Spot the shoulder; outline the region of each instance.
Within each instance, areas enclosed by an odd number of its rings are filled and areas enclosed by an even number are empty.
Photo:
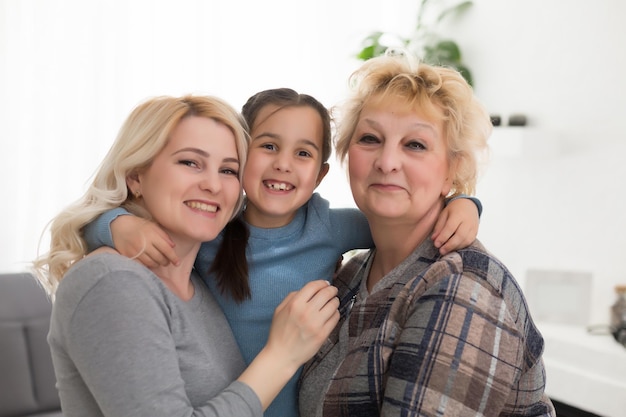
[[[473,244],[463,249],[452,252],[438,259],[420,276],[429,288],[429,291],[436,291],[448,293],[454,293],[455,298],[465,298],[473,303],[477,301],[478,294],[482,294],[481,298],[491,300],[490,304],[504,302],[512,313],[515,309],[518,315],[526,310],[523,293],[511,271],[495,256],[484,247],[477,239]]]
[[[304,207],[308,213],[316,213],[319,215],[323,215],[327,216],[330,210],[330,205],[329,201],[325,199],[318,193],[313,193],[311,197],[307,202]]]
[[[143,294],[149,292],[161,292],[162,285],[156,276],[147,268],[137,262],[116,253],[97,253],[85,257],[70,268],[60,283],[56,296],[56,302],[68,302],[72,300],[76,302],[96,290],[100,296],[106,294],[107,298],[117,296],[126,298],[133,297],[138,294]]]
[[[485,281],[489,285],[501,291],[504,283],[514,279],[510,271],[501,261],[485,248],[479,240],[475,240],[470,246],[451,253],[441,258],[439,263],[444,263],[453,271],[462,274],[467,277],[472,277],[477,280]]]

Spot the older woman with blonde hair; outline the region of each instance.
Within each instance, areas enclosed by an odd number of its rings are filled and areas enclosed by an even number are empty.
[[[354,93],[341,109],[336,146],[339,157],[347,160],[350,183],[355,203],[366,214],[376,248],[354,256],[342,267],[333,283],[339,288],[341,320],[318,354],[305,366],[300,391],[301,417],[322,416],[554,416],[554,408],[545,393],[545,370],[542,362],[543,340],[531,318],[522,292],[509,270],[477,241],[468,247],[440,256],[430,237],[446,197],[474,193],[478,171],[478,156],[486,149],[491,127],[490,118],[460,74],[453,70],[414,62],[403,54],[370,59],[352,77]]]
[[[291,294],[276,308],[267,344],[247,368],[223,312],[193,267],[196,256],[202,242],[214,239],[238,212],[243,200],[241,181],[248,145],[245,122],[231,106],[216,97],[185,96],[181,97],[157,97],[140,104],[129,116],[85,195],[52,221],[50,251],[35,262],[39,279],[54,299],[48,342],[50,346],[64,416],[240,416],[259,417],[302,364],[314,354],[338,320],[336,289],[324,281],[313,281],[299,291]],[[161,226],[172,239],[180,263],[148,268],[108,248],[103,248],[88,254],[81,229],[104,211],[120,206]]]

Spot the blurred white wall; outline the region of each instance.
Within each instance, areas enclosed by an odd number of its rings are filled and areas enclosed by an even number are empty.
[[[91,175],[113,140],[125,116],[140,101],[151,95],[203,93],[219,95],[239,108],[250,94],[265,88],[287,86],[315,95],[329,107],[343,98],[348,75],[360,63],[353,58],[361,40],[370,30],[381,29],[407,34],[412,28],[418,0],[299,1],[117,0],[0,0],[0,271],[23,270],[36,255],[39,235],[52,215],[82,194]],[[626,2],[607,0],[583,3],[563,0],[478,0],[463,18],[448,22],[447,29],[459,43],[474,74],[476,93],[492,112],[506,117],[519,111],[529,117],[528,136],[547,139],[526,141],[523,153],[495,153],[478,191],[485,206],[479,238],[512,269],[522,284],[528,268],[591,271],[594,278],[590,322],[606,322],[614,284],[626,281],[623,258],[626,251],[624,197],[626,134],[622,124],[626,107],[626,81],[621,73],[626,64],[626,28],[621,21],[626,15]],[[335,164],[319,190],[337,206],[353,205],[341,169]]]

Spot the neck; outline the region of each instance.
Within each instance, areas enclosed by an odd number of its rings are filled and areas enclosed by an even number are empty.
[[[442,210],[435,210],[423,217],[416,223],[411,223],[397,222],[393,219],[388,221],[381,219],[368,219],[369,221],[373,239],[376,247],[376,251],[368,277],[367,286],[370,292],[379,281],[396,267],[405,259],[423,242],[427,239],[429,239],[439,214]]]
[[[273,228],[278,228],[288,225],[295,217],[296,211],[279,216],[272,216],[264,214],[254,206],[249,203],[248,204],[243,214],[243,218],[249,225],[260,228],[272,229]]]
[[[179,257],[180,261],[179,265],[174,265],[170,263],[164,267],[160,265],[149,269],[161,279],[171,292],[184,301],[190,300],[194,294],[194,288],[191,281],[191,273],[200,245],[200,243],[190,245],[182,242],[175,242],[175,249]]]

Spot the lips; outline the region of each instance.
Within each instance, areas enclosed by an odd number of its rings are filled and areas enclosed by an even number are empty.
[[[265,187],[275,191],[289,191],[295,188],[293,185],[285,182],[266,181],[262,181]]]

